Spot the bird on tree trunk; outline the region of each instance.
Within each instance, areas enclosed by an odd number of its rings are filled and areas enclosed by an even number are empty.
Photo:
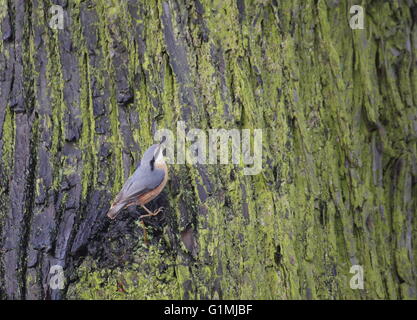
[[[155,216],[163,210],[163,206],[153,212],[148,209],[145,205],[159,195],[167,183],[168,177],[168,171],[167,166],[164,160],[161,144],[154,144],[146,150],[142,159],[135,171],[124,184],[121,190],[117,195],[110,208],[107,215],[110,219],[115,219],[119,212],[123,209],[132,205],[138,205],[144,208],[148,214],[140,216],[140,218]]]

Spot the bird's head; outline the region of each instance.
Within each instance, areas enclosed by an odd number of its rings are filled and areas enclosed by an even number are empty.
[[[155,144],[153,145],[147,149],[142,159],[141,164],[142,165],[150,166],[152,171],[154,168],[155,164],[160,164],[164,163],[163,150],[161,144]]]

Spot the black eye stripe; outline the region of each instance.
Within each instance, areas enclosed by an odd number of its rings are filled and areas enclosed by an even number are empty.
[[[153,172],[154,168],[155,158],[152,158],[152,160],[150,162],[151,169]]]

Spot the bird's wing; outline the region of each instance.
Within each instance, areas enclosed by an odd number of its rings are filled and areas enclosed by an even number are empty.
[[[134,173],[126,182],[122,188],[116,200],[118,202],[123,201],[124,203],[128,203],[135,198],[140,195],[156,188],[163,180],[166,172],[162,169],[156,168],[152,171],[147,168],[145,170],[139,167]]]

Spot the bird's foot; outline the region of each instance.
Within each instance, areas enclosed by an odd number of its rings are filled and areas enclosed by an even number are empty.
[[[164,210],[164,207],[160,207],[160,208],[151,213],[144,215],[140,216],[140,219],[151,216],[155,216],[157,215]]]

